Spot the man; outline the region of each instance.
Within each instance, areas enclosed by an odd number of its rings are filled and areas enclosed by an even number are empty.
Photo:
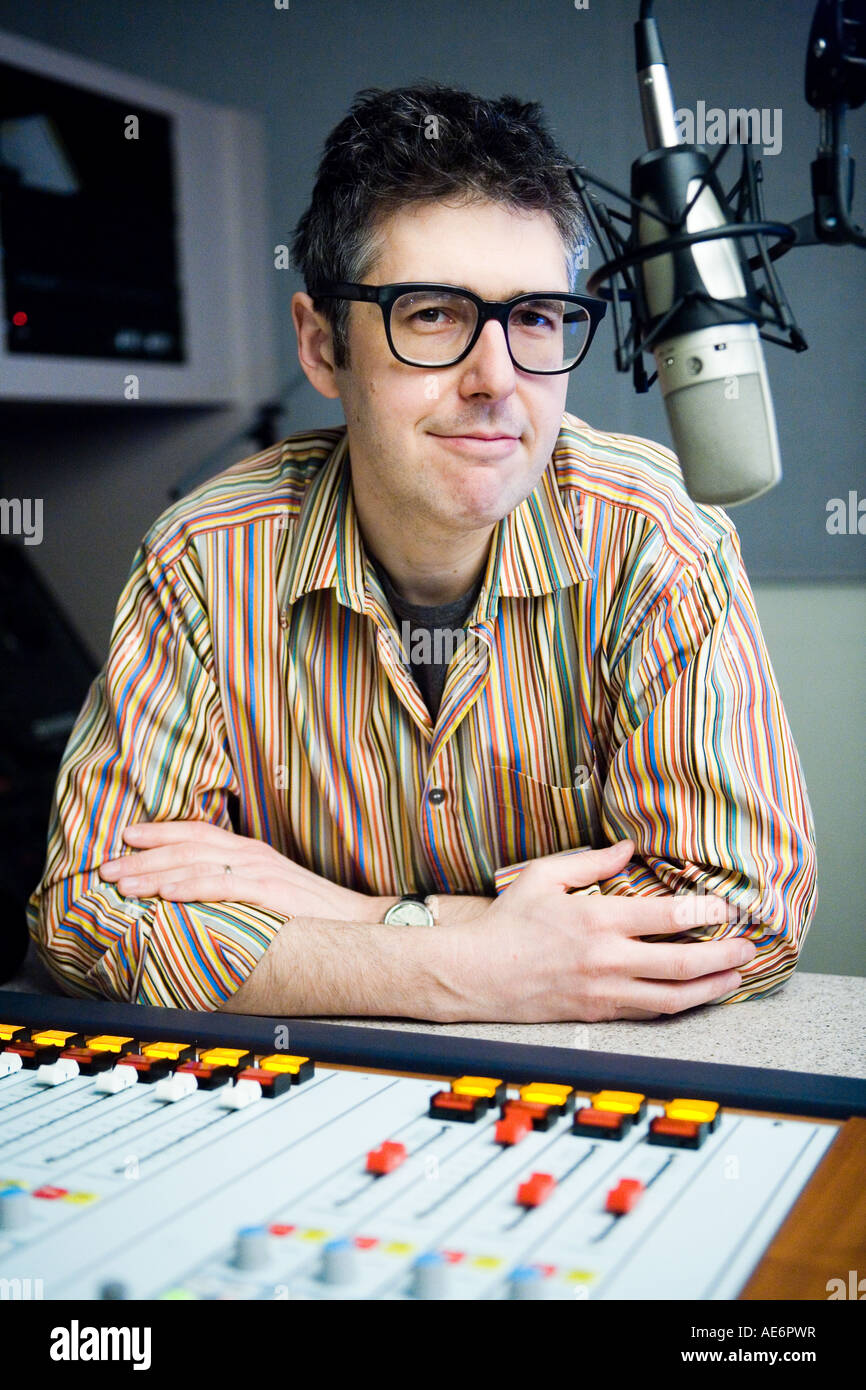
[[[31,901],[31,931],[46,962],[67,989],[145,1003],[266,1013],[406,1016],[441,1021],[645,1018],[762,995],[790,976],[815,903],[815,850],[807,792],[758,622],[734,527],[722,510],[692,504],[671,451],[645,440],[600,431],[564,411],[568,373],[586,351],[600,310],[572,294],[586,233],[583,213],[537,107],[431,85],[362,94],[328,140],[310,207],[295,232],[294,259],[308,289],[292,299],[300,362],[319,393],[342,402],[347,426],[294,436],[231,468],[167,511],[147,533],[120,601],[107,667],[90,692],[61,767],[45,874]]]

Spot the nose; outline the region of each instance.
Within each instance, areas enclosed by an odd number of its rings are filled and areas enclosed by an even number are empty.
[[[514,391],[516,384],[516,370],[510,356],[504,330],[498,322],[490,320],[485,325],[473,349],[461,365],[461,393],[467,395],[483,394],[492,398],[500,398]]]

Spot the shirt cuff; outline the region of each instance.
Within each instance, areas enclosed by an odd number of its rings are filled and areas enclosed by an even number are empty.
[[[152,898],[138,900],[123,897],[113,885],[104,884],[74,895],[69,879],[34,895],[29,905],[30,933],[48,967],[70,993],[133,1003],[206,1011],[216,1010],[242,986],[288,918],[263,908],[242,903],[185,903]]]

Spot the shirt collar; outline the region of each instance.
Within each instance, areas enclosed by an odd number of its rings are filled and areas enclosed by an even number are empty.
[[[555,465],[553,457],[532,493],[496,525],[476,614],[477,619],[495,618],[498,597],[530,597],[554,592],[591,578],[594,573],[580,547],[574,525],[557,484]],[[367,612],[366,585],[366,558],[353,498],[347,436],[345,432],[311,483],[302,504],[288,560],[287,591],[289,604],[313,590],[333,588],[340,602],[360,612]]]

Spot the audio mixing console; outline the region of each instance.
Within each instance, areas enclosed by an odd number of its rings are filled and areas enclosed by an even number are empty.
[[[779,1231],[811,1220],[807,1208],[831,1191],[851,1217],[852,1209],[831,1170],[835,1161],[864,1189],[866,1082],[472,1041],[432,1035],[219,1014],[199,1014],[0,992],[0,1279],[40,1283],[41,1296],[53,1299],[716,1299],[789,1296],[783,1246],[764,1256]],[[865,1260],[862,1235],[842,1258]]]

